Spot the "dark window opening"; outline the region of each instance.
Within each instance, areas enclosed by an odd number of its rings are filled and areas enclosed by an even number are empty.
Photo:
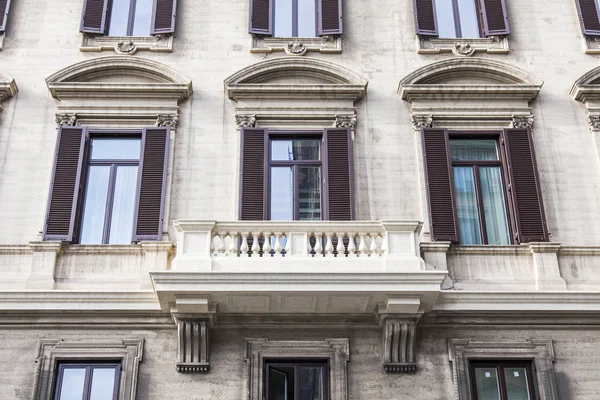
[[[264,391],[266,400],[329,400],[328,365],[327,361],[310,360],[300,361],[274,360],[265,362],[265,382]]]
[[[470,375],[474,400],[532,400],[536,399],[534,384],[533,370],[531,362],[516,361],[504,361],[500,362],[490,361],[475,361],[470,363]]]
[[[70,362],[61,362],[58,366],[58,373],[56,379],[54,400],[117,400],[118,398],[121,367],[120,363],[110,362],[96,362],[92,363]]]

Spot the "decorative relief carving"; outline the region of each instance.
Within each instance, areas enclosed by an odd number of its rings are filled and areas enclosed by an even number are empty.
[[[356,114],[350,115],[337,115],[336,113],[335,117],[335,121],[334,126],[336,127],[343,128],[347,128],[354,129],[357,122],[357,116]]]
[[[383,366],[385,371],[389,373],[415,373],[417,368],[416,361],[416,326],[418,322],[418,318],[399,318],[387,317],[383,322]]]
[[[413,115],[412,118],[412,122],[415,129],[419,130],[423,128],[432,128],[433,126],[433,117],[430,115]]]
[[[306,54],[307,50],[307,48],[300,42],[289,42],[284,49],[287,55],[294,55],[301,56]]]
[[[236,115],[235,120],[236,118],[236,124],[241,128],[248,128],[255,127],[256,125],[256,116],[257,115],[254,114],[250,115]]]
[[[115,49],[115,51],[120,54],[127,54],[132,55],[136,53],[137,52],[137,48],[134,42],[132,41],[120,41],[116,44]]]
[[[77,119],[77,115],[72,113],[56,113],[55,115],[55,119],[58,126],[75,126]]]
[[[172,114],[159,114],[157,117],[156,126],[161,127],[169,127],[172,129],[176,129],[178,121],[178,115]]]
[[[172,52],[173,38],[172,33],[149,36],[101,36],[83,33],[80,51],[85,52],[113,51],[119,54],[124,54],[131,55],[139,51],[164,52]]]
[[[591,115],[589,116],[588,117],[588,122],[591,130],[594,131],[600,131],[600,115]]]
[[[178,361],[176,365],[177,372],[184,373],[208,373],[210,368],[209,357],[209,331],[208,327],[209,319],[201,317],[175,315],[175,319],[177,324],[178,338]]]
[[[453,52],[457,55],[466,56],[470,56],[474,55],[475,51],[475,49],[468,43],[456,43],[454,47]]]
[[[534,124],[534,119],[533,115],[518,116],[514,115],[512,116],[512,120],[511,127],[514,128],[525,128],[532,129]]]

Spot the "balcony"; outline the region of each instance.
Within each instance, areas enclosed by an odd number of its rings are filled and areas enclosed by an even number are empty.
[[[413,314],[430,310],[439,293],[441,285],[446,276],[446,271],[427,271],[419,253],[418,238],[422,223],[414,221],[285,222],[269,221],[246,221],[224,222],[189,220],[174,221],[177,237],[177,251],[170,270],[150,273],[162,309],[166,311],[175,309],[180,313],[204,313],[217,311],[221,314],[346,314],[400,313]]]

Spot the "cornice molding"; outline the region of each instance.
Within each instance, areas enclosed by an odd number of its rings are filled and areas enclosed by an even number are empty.
[[[2,105],[1,107],[2,102],[9,98],[14,96],[18,92],[18,88],[14,79],[4,74],[0,73],[0,112],[2,109]]]

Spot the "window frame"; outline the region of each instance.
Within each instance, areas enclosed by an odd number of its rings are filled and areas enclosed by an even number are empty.
[[[478,39],[485,38],[484,33],[484,29],[481,10],[480,2],[476,0],[472,0],[475,4],[477,24],[479,33],[479,37],[476,38],[472,37],[463,37],[462,32],[462,28],[460,19],[459,4],[458,5],[459,0],[449,0],[453,2],[452,3],[453,15],[455,30],[456,37],[452,38],[439,38],[442,39]],[[437,21],[437,16],[436,9],[438,0],[434,0],[434,13]],[[438,32],[439,30],[439,22],[438,24]]]
[[[534,367],[533,360],[497,360],[473,359],[469,361],[469,372],[472,388],[473,400],[479,400],[478,398],[477,385],[475,377],[475,368],[496,368],[498,375],[500,393],[500,400],[507,400],[505,375],[503,369],[513,367],[526,369],[527,383],[528,383],[527,387],[530,400],[534,400],[537,399],[537,394],[535,388],[536,384],[533,372]]]
[[[269,386],[270,366],[279,366],[294,367],[294,397],[300,399],[299,392],[298,375],[299,367],[320,367],[323,371],[322,377],[323,381],[323,400],[330,400],[330,395],[329,376],[330,370],[329,363],[329,359],[317,359],[309,358],[305,359],[299,358],[278,358],[274,359],[264,359],[263,384],[263,391],[266,400],[270,400]]]
[[[110,31],[112,18],[112,6],[114,2],[119,0],[109,0],[108,5],[106,27],[106,37],[120,37],[124,36],[133,37],[141,36],[140,35],[133,36],[133,30],[135,19],[135,11],[137,6],[138,0],[129,0],[129,12],[127,22],[127,27],[125,35],[110,35]],[[151,25],[150,26],[150,32],[142,37],[151,36],[152,28],[153,21],[156,7],[156,0],[153,0],[152,11],[150,18]]]
[[[271,21],[273,28],[273,38],[305,38],[298,36],[299,14],[299,0],[290,0],[292,3],[292,32],[291,36],[276,36],[275,32],[276,28],[276,16],[277,2],[282,0],[273,0],[273,10],[271,14]],[[319,16],[320,12],[318,0],[313,0],[315,4],[315,12],[314,16],[315,20],[315,27],[314,36],[307,36],[313,39],[319,37]]]
[[[447,156],[450,161],[450,169],[449,173],[451,182],[452,195],[455,200],[457,198],[454,186],[454,166],[473,166],[474,182],[477,202],[480,233],[482,241],[481,245],[488,245],[486,225],[481,191],[479,177],[478,166],[499,166],[500,170],[503,196],[509,234],[509,245],[515,244],[513,224],[513,211],[509,201],[507,186],[506,170],[507,162],[505,152],[501,142],[502,131],[458,131],[448,130],[448,137]],[[452,140],[470,140],[495,140],[497,145],[498,157],[498,161],[452,161],[450,146]],[[459,242],[459,245],[464,245],[461,242],[461,235],[458,223],[458,211],[455,204],[455,217]]]
[[[56,378],[54,384],[54,399],[58,400],[62,390],[64,370],[68,367],[85,367],[86,369],[84,380],[84,387],[83,400],[89,400],[91,396],[92,379],[93,375],[93,370],[97,368],[106,368],[111,367],[116,370],[113,391],[112,400],[117,400],[119,395],[119,386],[122,368],[122,362],[94,360],[93,362],[86,362],[85,360],[71,361],[62,360],[58,362]]]

